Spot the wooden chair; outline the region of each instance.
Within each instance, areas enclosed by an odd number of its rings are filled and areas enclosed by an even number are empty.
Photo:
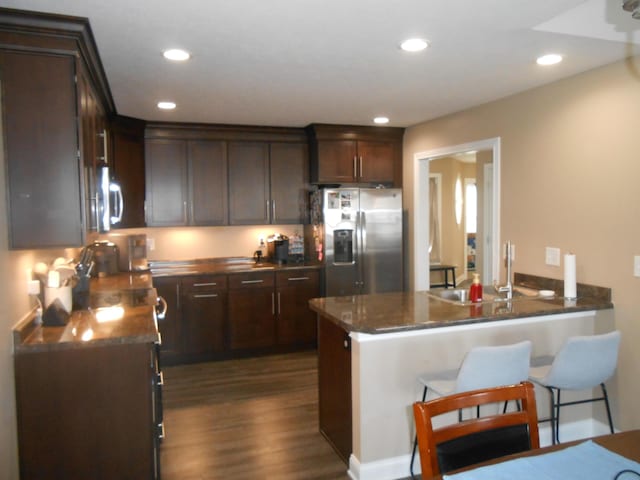
[[[521,384],[469,391],[435,399],[427,402],[416,402],[413,406],[423,479],[436,475],[502,456],[532,449],[539,448],[539,439],[534,385],[528,381]],[[496,413],[466,420],[434,429],[432,421],[433,417],[467,408],[496,403],[501,404],[512,400],[518,401],[522,407],[517,411],[502,413],[496,407]]]

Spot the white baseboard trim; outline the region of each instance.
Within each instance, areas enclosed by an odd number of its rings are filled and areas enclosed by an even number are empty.
[[[392,480],[410,477],[410,471],[409,467],[411,458],[410,454],[363,463],[351,453],[349,460],[348,476],[354,480]],[[561,443],[610,433],[608,424],[591,419],[587,419],[561,425],[560,436]],[[549,423],[544,423],[539,428],[541,446],[551,445],[551,433]],[[415,457],[414,473],[421,473],[419,456]]]

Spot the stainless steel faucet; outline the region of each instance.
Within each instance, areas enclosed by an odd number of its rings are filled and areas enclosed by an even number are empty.
[[[507,282],[505,285],[501,286],[494,284],[494,288],[497,293],[506,293],[506,300],[509,301],[512,299],[513,295],[512,270],[512,246],[511,241],[507,241],[505,247],[505,264],[506,268]]]

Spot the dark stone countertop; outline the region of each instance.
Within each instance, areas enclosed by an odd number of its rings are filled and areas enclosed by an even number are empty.
[[[568,300],[558,295],[550,298],[523,295],[515,297],[511,302],[502,301],[498,302],[487,301],[479,304],[468,302],[462,304],[435,297],[426,291],[416,292],[404,292],[320,298],[309,300],[310,308],[350,332],[357,332],[371,334],[379,334],[463,325],[485,322],[503,321],[512,319],[586,311],[609,309],[613,308],[610,298],[610,290],[599,287],[584,290],[588,295],[581,296],[581,287],[578,291],[579,297],[574,300]],[[532,288],[531,280],[526,287]]]
[[[93,278],[90,283],[91,299],[91,307],[86,310],[73,310],[65,326],[45,326],[38,322],[34,311],[15,326],[13,332],[15,353],[28,353],[50,351],[63,349],[131,343],[153,343],[158,341],[159,337],[154,311],[157,300],[157,294],[152,284],[152,279],[149,272],[141,273],[123,273],[101,278]],[[115,314],[116,318],[106,319],[102,315]]]
[[[264,261],[257,263],[252,259],[247,257],[224,257],[222,258],[198,259],[182,261],[150,261],[149,265],[153,277],[170,276],[202,275],[211,274],[230,274],[267,271],[274,271],[274,272],[309,268],[320,269],[323,265],[317,262],[299,261],[290,261],[285,264],[275,264]]]

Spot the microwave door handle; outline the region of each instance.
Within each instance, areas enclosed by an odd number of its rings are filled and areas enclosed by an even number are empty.
[[[109,187],[109,191],[116,193],[117,202],[114,208],[115,210],[115,215],[111,217],[111,223],[119,223],[122,219],[124,208],[124,201],[120,185],[113,183],[111,183]]]

